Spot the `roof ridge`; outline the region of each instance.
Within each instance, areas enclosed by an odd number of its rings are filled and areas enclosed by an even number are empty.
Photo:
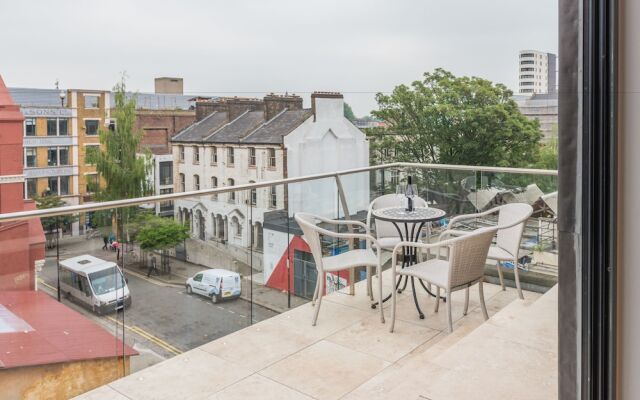
[[[214,115],[218,113],[218,111],[213,111],[212,113],[208,115],[204,118],[199,121],[196,121],[195,123],[188,126],[184,128],[178,133],[172,137],[170,141],[177,139],[179,139],[180,134],[181,135],[187,130],[199,125],[200,124],[204,121],[210,118]]]
[[[270,119],[259,126],[257,127],[246,135],[241,138],[240,137],[240,141],[243,141],[248,138],[260,129],[266,126],[274,120],[279,117],[286,112],[289,111],[288,108],[284,108],[284,109]]]
[[[246,114],[252,110],[248,109],[241,114],[231,121],[230,121],[214,131],[214,132],[207,136],[202,139],[202,142],[205,142],[211,137],[220,131],[233,123]]]

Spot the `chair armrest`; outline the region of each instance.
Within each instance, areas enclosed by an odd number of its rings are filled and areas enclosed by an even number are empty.
[[[318,220],[328,224],[335,225],[355,225],[360,227],[368,231],[366,224],[362,222],[355,220],[335,220],[318,216],[313,216]]]
[[[444,231],[439,235],[439,241],[445,240],[446,237],[449,236],[457,237],[465,235],[471,232],[472,231],[464,231],[452,229],[448,229]]]
[[[471,214],[466,214],[457,216],[452,218],[449,223],[447,229],[448,229],[452,228],[454,224],[461,221],[469,219],[476,218],[484,216],[493,214],[499,212],[500,208],[501,207],[495,207],[491,209],[484,212]]]

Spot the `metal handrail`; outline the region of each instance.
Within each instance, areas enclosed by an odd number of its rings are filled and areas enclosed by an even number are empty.
[[[210,195],[216,195],[229,192],[254,189],[279,185],[297,183],[359,173],[364,172],[397,167],[423,168],[459,171],[488,172],[542,175],[551,176],[557,176],[557,170],[550,170],[515,168],[459,165],[398,162],[332,172],[308,175],[240,185],[216,188],[143,197],[77,205],[0,214],[0,223],[35,218],[48,217],[126,207],[173,200]]]

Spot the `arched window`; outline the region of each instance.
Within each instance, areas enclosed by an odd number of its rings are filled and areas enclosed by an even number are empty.
[[[236,198],[236,196],[235,192],[229,192],[228,197],[229,202],[235,202]],[[234,179],[230,178],[227,181],[227,186],[231,187],[235,185],[235,183]]]
[[[218,181],[217,177],[213,176],[215,177],[211,177],[211,188],[214,189],[218,187]],[[212,197],[213,200],[217,200],[218,196],[217,194],[213,194]]]
[[[242,235],[242,226],[239,220],[235,215],[234,217],[232,217],[231,221],[234,231],[234,235],[237,237],[241,237]]]
[[[180,173],[179,176],[179,183],[180,187],[179,188],[180,192],[185,192],[186,187],[185,186],[185,175],[182,173]]]
[[[200,183],[199,174],[198,176],[197,174],[193,176],[193,189],[196,190],[200,190]]]

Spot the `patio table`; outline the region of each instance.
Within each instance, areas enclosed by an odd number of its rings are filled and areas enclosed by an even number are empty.
[[[417,207],[412,211],[406,211],[404,207],[388,207],[377,209],[372,211],[372,216],[376,219],[392,223],[396,229],[399,235],[400,241],[405,241],[418,242],[423,228],[426,223],[439,220],[445,216],[446,212],[440,209],[432,207]],[[418,249],[414,247],[403,247],[402,259],[402,269],[418,263],[417,256]],[[415,288],[414,277],[411,277],[411,284],[414,302],[419,315],[420,319],[424,319],[424,315],[419,306]],[[406,288],[409,277],[405,275],[402,290],[400,286],[403,276],[398,277],[395,288],[400,294]],[[422,280],[417,279],[426,292],[435,297],[435,295],[427,288]],[[390,299],[391,293],[386,298],[381,301],[385,302]],[[372,305],[372,308],[376,308],[377,302]],[[402,224],[405,229],[400,229]]]

